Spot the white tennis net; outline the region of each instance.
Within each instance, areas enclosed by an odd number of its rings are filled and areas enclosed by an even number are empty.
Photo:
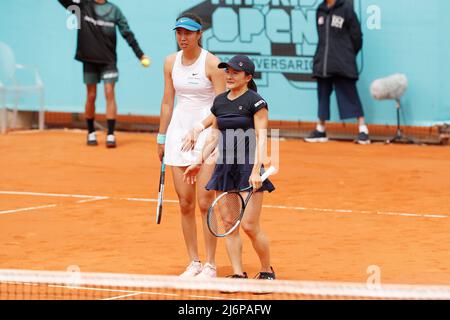
[[[228,299],[249,300],[266,300],[337,299],[390,299],[413,300],[450,300],[450,286],[394,285],[369,285],[361,283],[347,283],[300,281],[240,279],[221,278],[202,280],[194,278],[188,279],[172,276],[139,275],[96,273],[9,270],[0,270],[0,300],[96,300],[100,299],[109,300],[131,299],[148,300],[187,300],[191,299],[214,300]]]

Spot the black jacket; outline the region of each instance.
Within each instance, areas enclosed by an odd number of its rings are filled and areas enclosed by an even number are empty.
[[[80,28],[78,32],[77,47],[75,59],[83,62],[87,62],[105,64],[116,64],[117,60],[116,47],[117,43],[116,28],[117,26],[121,34],[131,47],[138,59],[142,58],[143,53],[138,44],[133,33],[130,29],[127,20],[118,7],[111,3],[107,2],[102,5],[97,4],[92,0],[58,0],[65,8],[71,10],[71,6],[77,6],[81,15],[80,20]],[[97,15],[95,6],[102,6],[102,11],[104,11],[101,16]]]
[[[313,75],[317,78],[324,78],[332,76],[340,76],[355,79],[359,79],[356,60],[357,53],[361,50],[363,41],[360,23],[353,8],[351,3],[345,0],[336,0],[335,6],[327,8],[326,0],[317,8],[316,20],[319,38],[318,46],[314,58]]]

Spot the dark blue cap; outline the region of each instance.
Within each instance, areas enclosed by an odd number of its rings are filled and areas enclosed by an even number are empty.
[[[222,69],[225,68],[231,68],[238,71],[243,71],[249,74],[254,75],[255,71],[255,66],[251,59],[248,57],[244,55],[237,55],[233,57],[226,63],[224,61],[217,66]]]
[[[254,76],[255,72],[255,66],[253,62],[248,56],[242,55],[235,55],[237,56],[232,57],[227,63],[223,62],[218,65],[218,68],[223,69],[228,68],[226,69],[231,68],[238,71],[243,71],[250,75]],[[248,86],[249,88],[250,89],[256,92],[257,88],[256,84],[253,79],[249,82]]]

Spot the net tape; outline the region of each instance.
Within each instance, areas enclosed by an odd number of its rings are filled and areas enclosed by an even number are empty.
[[[353,298],[421,300],[450,300],[450,286],[400,285],[379,285],[359,283],[322,282],[304,281],[290,281],[284,280],[266,281],[251,279],[235,279],[219,278],[200,280],[195,278],[187,279],[174,276],[140,275],[128,275],[122,274],[67,272],[41,271],[7,270],[0,270],[0,284],[12,284],[17,285],[36,284],[62,286],[79,289],[85,289],[89,287],[118,288],[136,289],[136,291],[124,290],[113,290],[119,292],[153,294],[146,291],[156,288],[162,288],[172,290],[185,290],[206,292],[211,291],[217,291],[249,293],[268,293],[298,296],[299,300],[303,296],[322,298]]]

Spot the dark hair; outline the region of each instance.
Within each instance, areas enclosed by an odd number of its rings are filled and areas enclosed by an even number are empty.
[[[257,86],[254,80],[254,75],[250,73],[246,72],[245,73],[246,76],[251,75],[252,77],[252,79],[248,83],[248,87],[249,89],[255,91],[253,92],[257,92]]]
[[[193,20],[203,26],[203,22],[201,18],[197,15],[193,13],[187,12],[182,14],[175,20],[177,21],[182,18],[188,18]],[[198,44],[201,48],[202,46],[202,37],[201,37],[198,42]],[[196,31],[199,32],[201,31]]]

